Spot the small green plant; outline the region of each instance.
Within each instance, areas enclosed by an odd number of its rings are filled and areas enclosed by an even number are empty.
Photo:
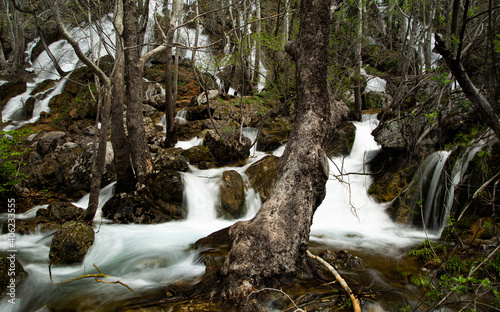
[[[23,144],[27,136],[33,132],[28,129],[18,129],[20,130],[0,131],[0,194],[7,192],[9,188],[17,184],[26,178],[26,175],[19,172],[20,167],[25,164],[22,162],[25,153],[30,149]]]
[[[433,125],[436,120],[437,116],[438,116],[438,112],[436,110],[431,113],[423,114],[427,117],[429,124]]]

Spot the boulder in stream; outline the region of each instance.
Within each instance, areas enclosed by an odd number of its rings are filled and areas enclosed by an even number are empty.
[[[258,191],[263,202],[266,201],[271,192],[274,187],[275,182],[276,178],[280,165],[281,158],[274,156],[267,156],[251,165],[246,171],[246,173],[250,181],[254,188]]]
[[[236,219],[240,218],[244,215],[245,211],[245,192],[243,180],[241,176],[238,172],[233,170],[224,171],[222,177],[220,187],[220,197],[221,203],[217,210],[218,217],[223,217],[226,219]]]
[[[186,213],[182,206],[184,188],[184,184],[179,172],[171,169],[165,169],[160,172],[151,175],[146,182],[146,187],[142,190],[134,194],[122,193],[117,194],[107,201],[101,210],[105,218],[112,219],[114,223],[122,223],[126,224],[130,223],[149,224],[162,223],[185,218]]]
[[[50,248],[49,257],[54,264],[64,264],[81,263],[83,260],[88,250],[93,245],[95,234],[93,228],[85,223],[74,221],[69,221],[62,225],[53,238]]]
[[[222,164],[227,164],[236,163],[245,159],[250,155],[250,148],[252,144],[249,138],[245,137],[242,138],[241,143],[239,140],[239,131],[232,131],[222,134],[225,136],[221,138],[215,130],[209,130],[206,134],[203,144],[207,147],[218,162]]]

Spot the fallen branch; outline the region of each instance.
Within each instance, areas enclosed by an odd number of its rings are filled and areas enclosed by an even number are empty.
[[[137,293],[130,287],[124,283],[120,281],[107,281],[101,280],[98,278],[106,277],[110,277],[110,275],[104,274],[94,263],[93,267],[94,266],[99,273],[100,274],[86,274],[76,277],[73,278],[69,280],[58,283],[59,284],[67,284],[80,279],[93,277],[98,282],[108,284],[120,284],[127,288],[132,292],[135,294]]]
[[[307,250],[306,253],[307,257],[313,259],[317,261],[330,271],[335,277],[336,281],[341,285],[344,290],[349,296],[353,305],[353,308],[354,312],[361,312],[360,304],[359,301],[354,295],[352,291],[349,287],[345,281],[335,269],[334,267],[320,257],[312,254],[312,253]]]

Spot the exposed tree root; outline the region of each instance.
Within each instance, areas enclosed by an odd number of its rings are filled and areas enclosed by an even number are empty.
[[[345,281],[335,269],[327,262],[320,257],[312,254],[312,253],[307,250],[306,253],[307,257],[308,257],[317,261],[330,271],[335,277],[336,281],[342,286],[345,291],[349,296],[353,305],[353,308],[354,312],[361,312],[360,304],[359,301],[354,295],[352,291],[349,287]]]

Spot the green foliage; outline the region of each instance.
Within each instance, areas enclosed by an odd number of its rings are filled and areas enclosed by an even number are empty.
[[[24,164],[22,161],[24,156],[29,149],[23,144],[27,136],[33,132],[28,129],[18,129],[20,130],[0,131],[0,193],[8,192],[9,188],[19,183],[26,178],[26,175],[19,172],[19,168]]]
[[[420,261],[425,262],[430,262],[441,263],[441,260],[437,253],[446,251],[446,246],[443,244],[439,244],[436,242],[430,241],[429,239],[425,239],[422,245],[419,246],[409,252],[409,255],[416,256]]]
[[[435,122],[438,115],[437,109],[436,111],[435,109],[432,113],[428,113],[424,114],[427,118],[430,125],[431,123],[431,126]]]
[[[498,39],[494,40],[495,51],[496,53],[500,53],[500,34],[498,34],[496,35]]]

